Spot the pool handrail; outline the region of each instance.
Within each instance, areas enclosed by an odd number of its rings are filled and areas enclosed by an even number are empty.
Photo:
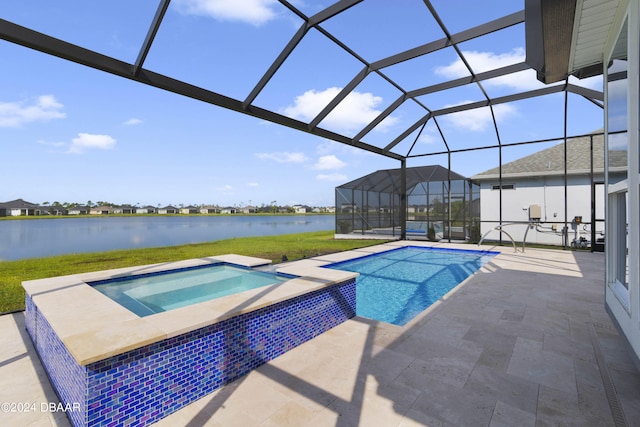
[[[498,231],[502,232],[508,236],[512,242],[514,248],[514,252],[518,253],[518,249],[515,241],[511,235],[506,231],[503,228],[507,226],[514,225],[522,225],[522,223],[507,223],[505,224],[501,224],[487,231],[482,237],[478,243],[478,246],[480,246],[488,234],[494,231]],[[527,230],[526,230],[522,244],[522,252],[525,252],[525,247],[526,239],[528,231],[531,227],[532,223],[527,224]]]

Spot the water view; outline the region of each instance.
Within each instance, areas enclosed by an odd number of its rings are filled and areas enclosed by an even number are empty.
[[[154,247],[206,242],[230,238],[274,235],[329,230],[334,230],[334,215],[285,215],[281,216],[194,216],[66,218],[27,220],[0,220],[0,260],[13,260],[42,257],[73,253],[83,253],[122,249]]]

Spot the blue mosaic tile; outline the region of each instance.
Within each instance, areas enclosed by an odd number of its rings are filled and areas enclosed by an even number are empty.
[[[78,365],[27,296],[27,324],[38,351],[60,399],[65,403],[80,402],[82,410],[68,415],[74,426],[89,425],[148,425],[234,380],[274,358],[355,316],[355,279],[339,284],[228,319],[222,322],[153,344],[82,367]]]
[[[73,410],[65,412],[72,423],[77,426],[85,425],[87,412],[85,399],[86,385],[86,369],[78,364],[55,333],[48,322],[30,300],[31,309],[26,315],[29,319],[26,323],[32,325],[26,328],[34,343],[35,348],[46,371],[52,385],[63,403],[70,405]],[[32,299],[27,295],[28,300]]]

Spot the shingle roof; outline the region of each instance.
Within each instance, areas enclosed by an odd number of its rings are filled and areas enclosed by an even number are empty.
[[[28,202],[22,199],[16,199],[16,200],[0,203],[0,208],[14,209],[29,208],[37,208],[38,206],[39,205],[29,202]]]
[[[517,160],[502,165],[502,177],[519,177],[564,174],[564,142],[552,147],[537,152]],[[577,137],[567,141],[567,174],[571,175],[588,174],[590,170],[591,155],[590,136]],[[593,140],[593,171],[602,173],[604,169],[604,140],[603,135],[594,135]],[[612,149],[609,153],[610,166],[614,168],[626,168],[627,163],[626,156],[626,151]],[[493,179],[499,177],[499,168],[496,167],[470,177],[474,180]]]

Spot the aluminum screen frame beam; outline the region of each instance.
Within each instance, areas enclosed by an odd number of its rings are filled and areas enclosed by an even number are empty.
[[[398,144],[414,131],[424,124],[432,117],[436,117],[459,112],[471,110],[479,108],[488,107],[499,104],[521,100],[566,91],[565,85],[556,85],[511,95],[495,98],[491,98],[487,100],[464,104],[432,111],[422,117],[385,147],[385,150],[390,150]]]
[[[275,60],[246,98],[242,106],[246,108],[253,103],[253,102],[290,55],[310,29],[329,19],[364,0],[342,0],[332,5],[320,12],[309,18],[305,17],[302,13],[286,1],[279,1],[286,7],[300,17],[304,22]]]
[[[261,108],[254,106],[245,107],[242,101],[148,70],[141,68],[136,73],[135,65],[96,52],[38,32],[0,18],[0,38],[19,45],[89,67],[150,86],[181,95],[207,103],[252,116],[358,148],[398,160],[403,160],[403,156],[390,152],[386,152],[378,147],[358,141],[356,142],[346,136],[320,128],[309,129],[307,123]]]
[[[532,69],[525,63],[523,62],[480,73],[474,76],[469,76],[410,91],[400,96],[354,137],[353,140],[358,141],[363,137],[407,100],[421,96],[457,87],[472,83],[476,81],[486,80],[525,70]],[[424,123],[419,123],[411,128],[409,132],[403,132],[399,141],[397,138],[384,149],[391,149],[412,132]]]
[[[473,83],[491,79],[531,69],[525,62],[518,63],[491,70],[479,73],[473,76],[469,76],[436,84],[407,92],[407,96],[411,98],[430,94],[458,87]]]
[[[252,116],[398,160],[406,159],[412,150],[404,156],[390,151],[413,132],[424,125],[432,118],[437,125],[436,117],[448,114],[510,102],[565,90],[580,95],[602,108],[603,93],[569,84],[554,86],[498,98],[490,98],[481,86],[482,81],[526,70],[532,68],[525,62],[519,63],[476,74],[460,51],[458,44],[523,23],[527,17],[525,9],[451,35],[429,1],[424,0],[427,9],[443,31],[445,37],[376,61],[369,64],[341,41],[325,30],[321,24],[364,0],[341,0],[309,17],[302,13],[286,0],[277,1],[302,20],[302,24],[244,100],[238,100],[143,68],[144,62],[169,6],[171,0],[158,0],[157,9],[135,63],[131,64],[0,19],[0,38],[36,50],[112,74],[224,108]],[[362,63],[363,67],[340,92],[308,123],[253,105],[254,101],[304,38],[311,28],[315,28],[330,41]],[[401,95],[353,137],[317,127],[370,73],[376,73],[399,91]],[[430,86],[407,91],[383,73],[383,68],[425,55],[447,47],[454,47],[471,75]],[[383,147],[368,144],[361,139],[407,101],[412,101],[425,111],[424,116]],[[418,97],[476,83],[485,96],[486,100],[432,111]],[[498,127],[494,117],[494,126],[499,140]],[[445,145],[449,148],[443,133],[439,129]]]
[[[418,102],[426,111],[430,110],[423,106],[415,99],[417,95],[410,95],[406,92],[396,83],[379,71],[383,68],[425,55],[462,42],[471,40],[524,22],[524,10],[517,12],[472,28],[423,45],[388,57],[370,64],[363,62],[365,66],[310,123],[310,127],[315,127],[370,74],[375,72],[399,89],[404,94],[391,105],[395,108],[388,108],[355,136],[353,140],[358,141],[401,105],[405,100],[409,99]],[[516,72],[516,67],[520,71],[529,67],[520,69],[521,65],[517,65],[513,68],[503,67],[492,77],[487,76],[480,79],[487,79],[500,76],[499,72]],[[477,82],[477,76],[472,75],[466,78],[456,80],[452,87],[461,86],[464,79],[468,79],[472,82]]]
[[[431,42],[422,45],[388,57],[374,62],[370,65],[372,70],[377,70],[428,54],[456,44],[471,40],[524,22],[525,15],[523,10],[463,31],[441,39]]]
[[[159,4],[154,17],[135,63],[134,68],[134,74],[137,75],[141,69],[149,52],[154,39],[159,29],[168,8],[171,0],[160,0]]]

